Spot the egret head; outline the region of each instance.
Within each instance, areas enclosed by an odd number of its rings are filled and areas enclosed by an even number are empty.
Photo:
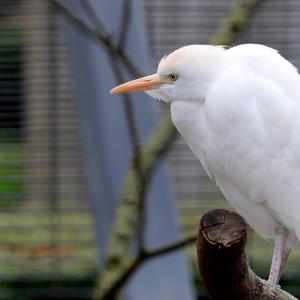
[[[152,97],[160,100],[164,102],[170,102],[178,100],[197,101],[202,101],[208,87],[217,75],[223,63],[222,56],[224,48],[219,46],[199,45],[189,45],[176,50],[167,56],[163,57],[160,62],[156,73],[151,75],[127,82],[112,89],[109,93],[122,93],[138,91],[144,91]]]

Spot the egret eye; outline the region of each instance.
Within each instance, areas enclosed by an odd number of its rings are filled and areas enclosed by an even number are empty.
[[[168,75],[170,80],[172,81],[176,81],[178,77],[176,74],[170,74]]]

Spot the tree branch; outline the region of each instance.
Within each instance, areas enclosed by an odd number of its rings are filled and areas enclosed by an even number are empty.
[[[163,255],[168,254],[171,252],[173,252],[179,250],[184,247],[188,245],[196,242],[196,236],[192,235],[194,236],[186,237],[184,238],[169,244],[153,249],[149,249],[145,251],[145,254],[147,258],[152,258]]]
[[[98,17],[94,7],[93,6],[90,0],[80,0],[80,3],[83,8],[86,12],[90,19],[94,24],[96,28],[93,30],[97,30],[100,35],[104,37],[102,38],[109,38],[108,32],[107,34],[104,26]],[[70,10],[69,13],[71,13]],[[86,27],[86,24],[85,25]]]
[[[119,290],[137,269],[144,263],[148,260],[154,258],[158,256],[164,255],[174,251],[179,250],[183,247],[196,242],[196,236],[190,236],[192,237],[187,237],[171,243],[154,249],[148,249],[141,252],[139,254],[136,258],[131,261],[125,260],[122,262],[123,266],[123,271],[121,275],[115,283],[114,281],[114,285],[103,286],[99,286],[99,290],[96,288],[94,292],[94,296],[93,299],[110,300],[114,299],[117,297]]]
[[[121,25],[119,33],[118,44],[120,48],[124,47],[126,43],[126,39],[127,37],[130,20],[132,8],[131,9],[132,1],[130,0],[124,0],[123,5],[122,14],[122,18]]]
[[[262,4],[266,0],[246,0],[240,4],[236,6],[222,26],[216,33],[210,43],[214,45],[225,45],[229,46],[233,44],[233,42],[237,40],[245,31],[248,27],[252,16],[255,12],[258,6]]]
[[[128,274],[127,267],[124,267],[124,258],[129,251],[132,240],[134,229],[136,225],[136,219],[139,212],[139,203],[138,199],[139,195],[137,193],[140,183],[134,174],[134,169],[131,165],[127,173],[121,197],[120,204],[117,208],[110,241],[107,253],[107,261],[96,288],[94,295],[94,300],[115,299],[113,298],[105,298],[105,292],[112,288],[114,291],[114,286],[120,287],[119,282],[124,282],[122,278],[124,273]],[[149,141],[147,143],[141,150],[143,178],[147,183],[154,169],[164,155],[168,150],[171,144],[171,139],[168,147],[161,141],[165,141],[170,129],[172,129],[174,136],[176,132],[173,126],[170,127],[170,118],[167,114],[163,119],[160,125],[161,130],[159,131],[155,130]],[[134,267],[136,268],[140,266],[140,262]],[[134,272],[129,272],[130,277]],[[147,188],[145,184],[143,188]]]
[[[122,94],[124,109],[132,148],[133,156],[132,165],[136,179],[138,183],[136,186],[136,192],[138,199],[138,217],[137,244],[138,252],[144,252],[144,231],[146,223],[146,215],[145,196],[147,188],[147,185],[144,180],[144,175],[141,169],[141,149],[139,145],[138,129],[137,128],[134,113],[132,98],[130,94]],[[131,8],[131,0],[125,0],[123,4],[123,10],[122,19],[119,36],[119,45],[121,48],[125,44],[129,24],[129,20]],[[104,26],[98,17],[89,0],[81,0],[81,3],[88,15],[94,23],[97,29],[105,36],[107,35],[105,32]],[[121,83],[125,81],[118,63],[117,62],[117,54],[106,48],[112,69],[117,82]]]
[[[121,60],[124,65],[130,73],[134,76],[142,76],[142,73],[136,65],[132,61],[125,52],[124,48],[120,47],[114,43],[109,34],[97,28],[92,27],[79,17],[75,15],[72,11],[59,0],[51,0],[52,3],[57,7],[59,12],[61,13],[70,21],[89,36],[93,38],[99,42],[111,52],[118,56]]]
[[[138,184],[136,184],[136,192],[138,203],[138,212],[137,217],[138,221],[137,232],[137,243],[138,253],[143,252],[144,250],[144,231],[146,224],[146,208],[145,204],[147,185],[144,180],[144,175],[141,169],[141,149],[139,145],[139,137],[134,114],[132,98],[130,94],[122,94],[123,103],[132,149],[133,155],[132,166],[134,171],[134,175]],[[122,19],[119,36],[119,45],[120,47],[124,46],[126,39],[128,29],[131,6],[131,0],[125,0],[123,4],[123,10]],[[104,26],[96,14],[89,0],[81,0],[82,5],[98,30],[105,36],[108,36],[105,32]],[[125,81],[118,63],[117,62],[117,54],[106,47],[112,68],[116,80],[119,84]]]
[[[199,270],[208,293],[212,300],[221,300],[225,299],[238,300],[296,300],[296,298],[277,287],[273,286],[261,279],[250,269],[245,252],[245,246],[247,238],[247,225],[243,218],[235,212],[231,212],[223,209],[216,209],[205,214],[200,221],[197,245],[197,250]]]

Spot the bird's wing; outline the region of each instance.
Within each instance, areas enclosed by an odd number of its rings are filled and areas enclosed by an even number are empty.
[[[221,186],[225,182],[229,182],[251,201],[264,204],[276,218],[281,223],[295,232],[300,238],[300,76],[291,65],[272,49],[262,52],[262,56],[266,55],[265,59],[259,57],[260,61],[256,61],[254,56],[252,63],[242,58],[238,59],[224,72],[210,89],[205,100],[205,114],[208,134],[207,141],[207,163],[211,172]],[[273,74],[275,69],[282,74]]]
[[[300,101],[299,92],[300,94],[300,78],[296,67],[278,53],[280,52],[267,46],[256,44],[243,44],[229,49],[225,53],[228,63],[233,65],[240,63],[244,65],[256,75],[266,78],[279,85],[284,90],[287,95]]]

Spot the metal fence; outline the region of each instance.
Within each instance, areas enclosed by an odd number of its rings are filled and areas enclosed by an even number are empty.
[[[95,235],[88,196],[82,149],[80,138],[77,110],[74,101],[69,59],[62,28],[62,19],[52,11],[47,1],[35,0],[1,0],[0,5],[0,229],[0,259],[1,299],[45,299],[54,294],[59,298],[85,299],[89,297],[95,273],[96,257]],[[180,46],[193,43],[207,43],[215,30],[226,17],[231,7],[239,1],[177,0],[141,0],[141,6],[155,65],[163,55]],[[185,232],[195,231],[200,214],[209,209],[228,206],[219,192],[209,180],[201,167],[181,138],[177,138],[169,158],[181,221]],[[265,1],[257,13],[249,29],[240,42],[262,43],[277,49],[300,68],[300,2],[295,0],[281,1]],[[253,235],[249,244],[249,253],[257,271],[265,276],[270,264],[272,245]],[[289,291],[299,295],[299,285],[294,279],[300,277],[299,267],[300,255],[299,249],[291,257],[283,277]],[[195,256],[190,249],[190,256],[192,262]]]
[[[72,93],[72,84],[69,72],[69,59],[61,26],[61,20],[51,9],[47,1],[25,0],[27,1],[0,1],[0,229],[0,276],[1,282],[0,299],[31,299],[44,298],[60,290],[60,299],[75,293],[81,300],[86,293],[85,286],[68,288],[68,282],[72,276],[73,285],[77,278],[84,280],[95,273],[96,257],[95,238],[89,200],[87,196],[83,158],[79,134],[78,117]],[[92,284],[90,280],[86,287],[89,291]]]

